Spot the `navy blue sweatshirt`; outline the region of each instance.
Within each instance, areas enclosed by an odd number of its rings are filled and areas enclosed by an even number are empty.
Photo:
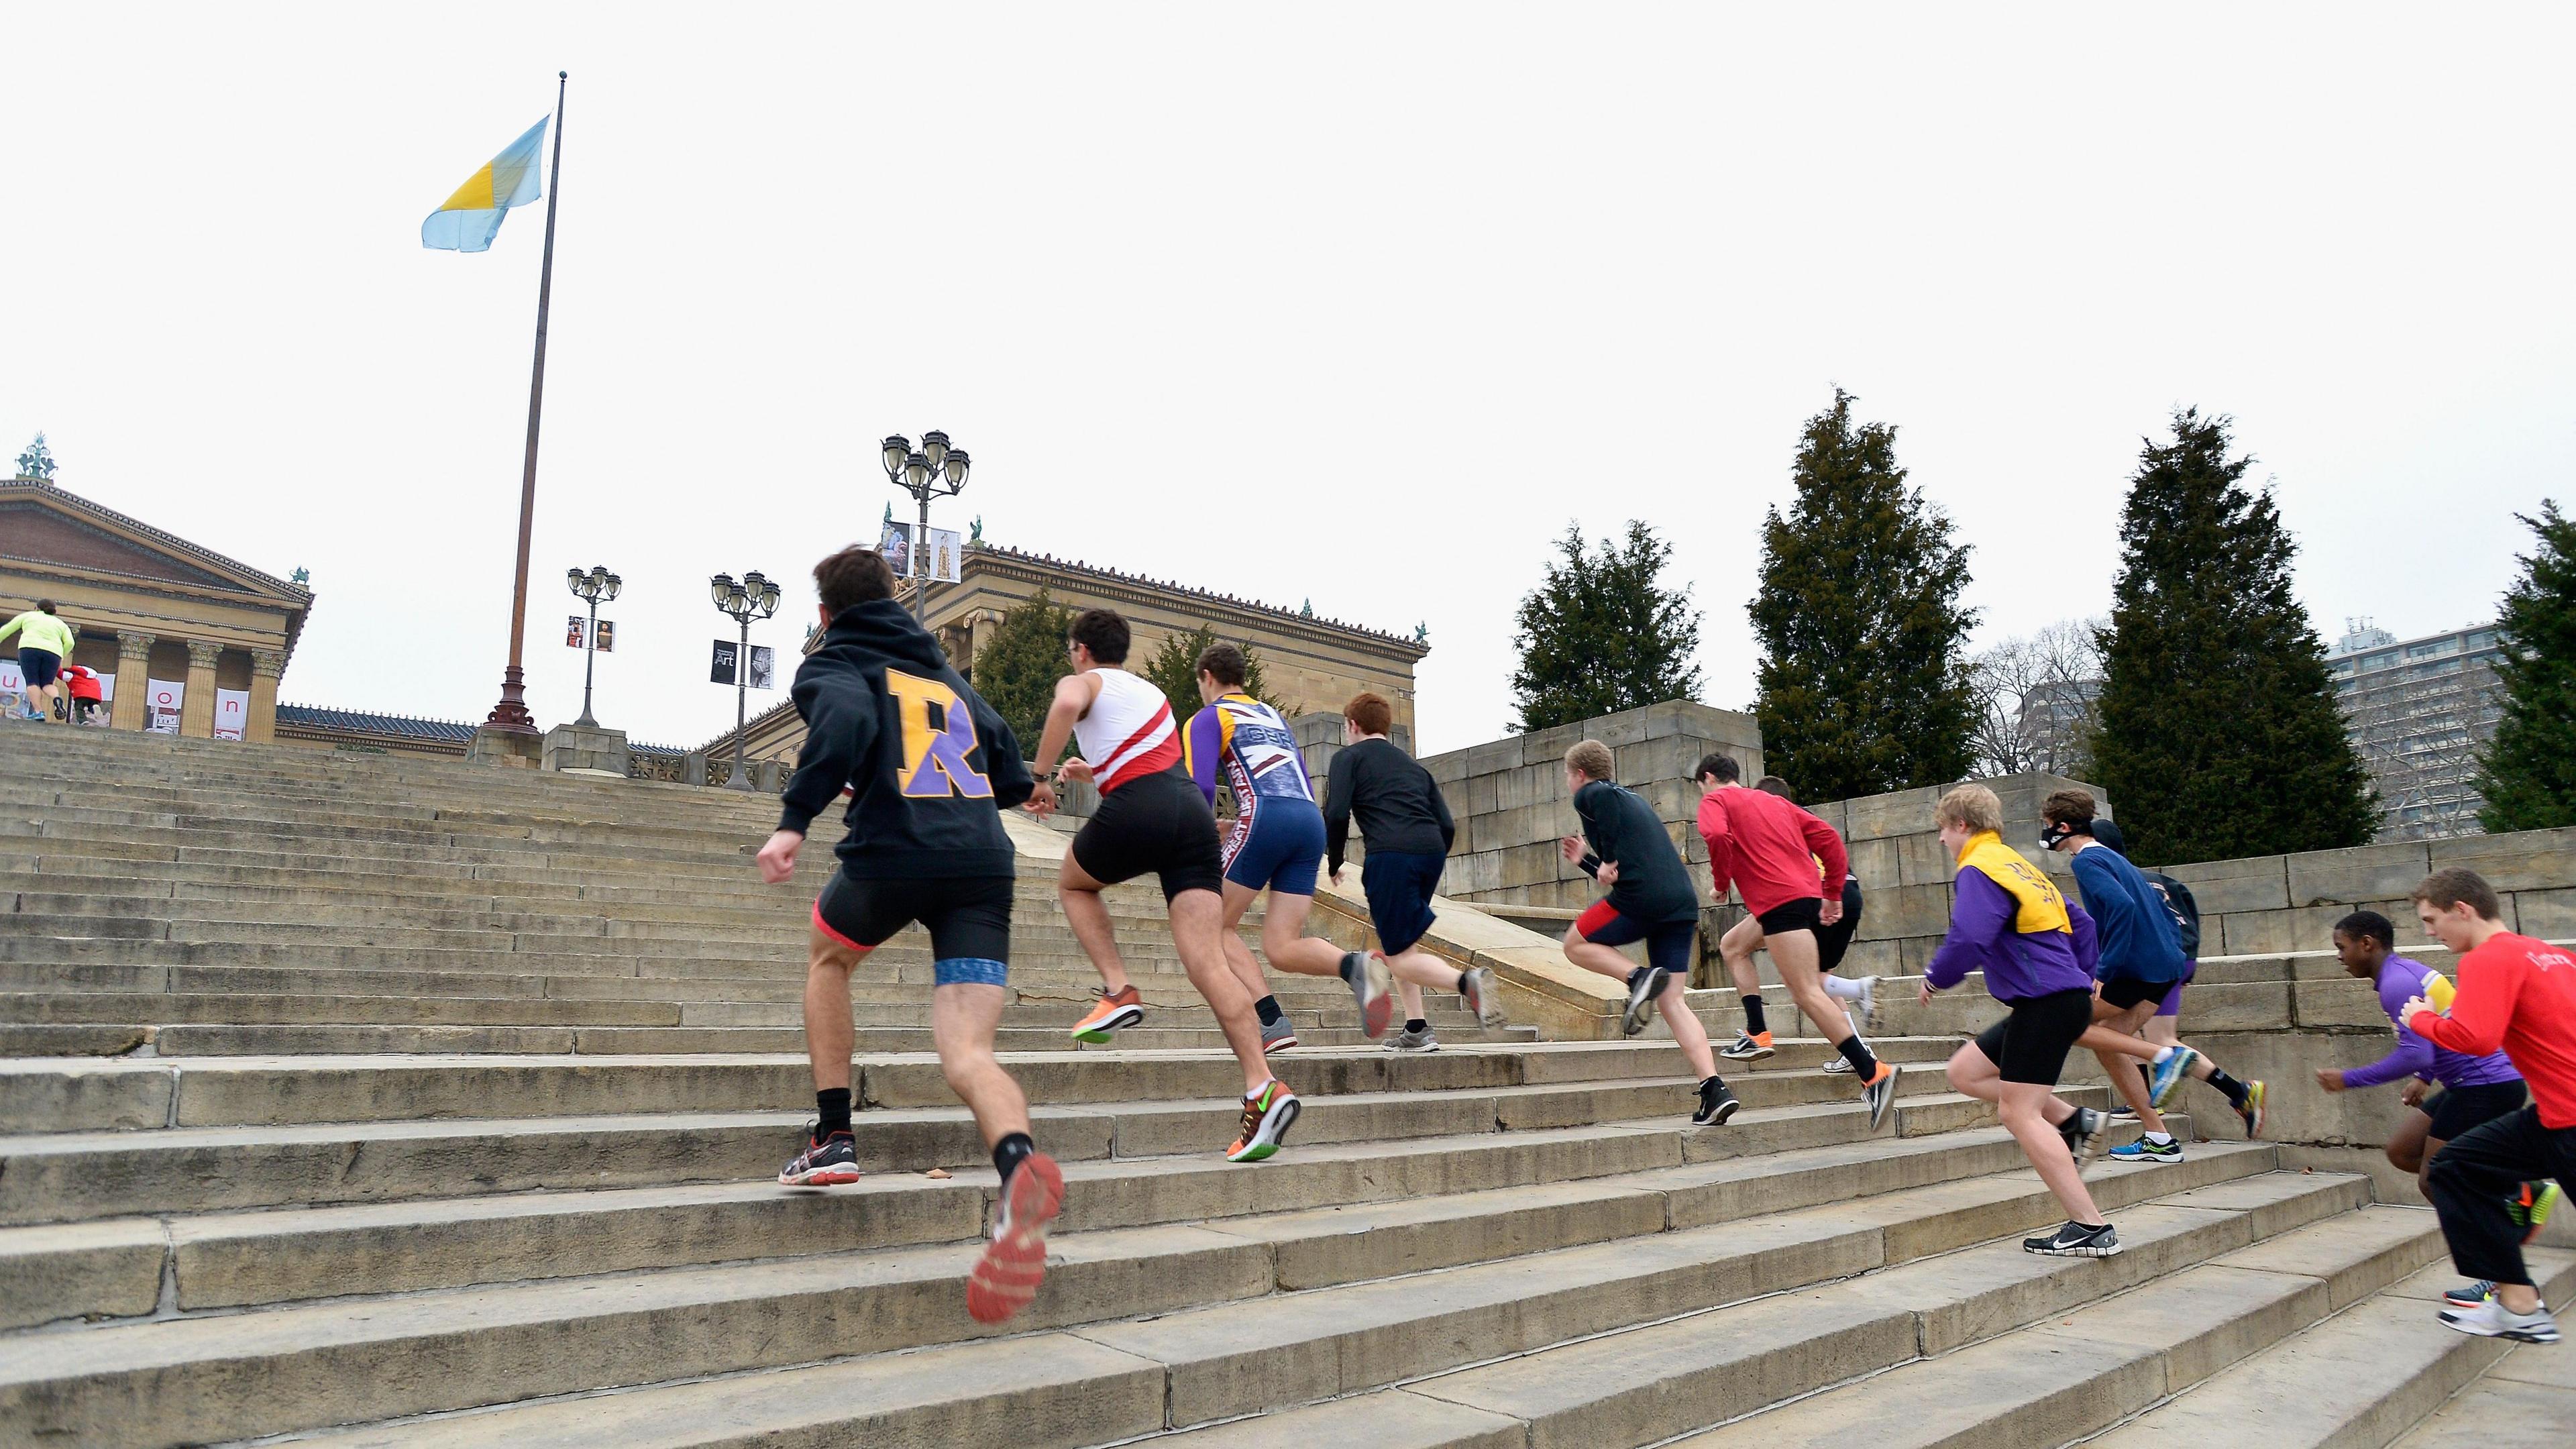
[[[939,644],[891,599],[857,604],[835,616],[818,648],[799,666],[791,695],[808,732],[796,772],[783,794],[780,829],[800,832],[848,786],[847,835],[836,849],[845,872],[860,879],[1007,876],[1014,874],[1015,852],[998,813],[1030,798],[1033,779],[1009,726],[955,673]]]

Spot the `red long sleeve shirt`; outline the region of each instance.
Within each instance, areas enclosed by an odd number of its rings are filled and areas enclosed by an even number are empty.
[[[1722,903],[1731,882],[1756,916],[1803,897],[1840,901],[1848,867],[1848,854],[1840,837],[1828,824],[1799,806],[1763,791],[1739,786],[1720,789],[1703,797],[1697,816],[1698,828],[1709,850],[1714,897]]]
[[[2448,1014],[2420,1011],[2407,1023],[2411,1030],[2440,1047],[2477,1056],[2502,1050],[2527,1082],[2544,1126],[2553,1129],[2576,1127],[2576,955],[2528,936],[2502,931],[2458,959],[2455,996]]]

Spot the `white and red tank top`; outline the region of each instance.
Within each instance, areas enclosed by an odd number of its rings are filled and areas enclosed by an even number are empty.
[[[1074,728],[1082,758],[1093,766],[1097,787],[1106,794],[1137,778],[1171,769],[1183,759],[1182,742],[1166,696],[1155,684],[1121,669],[1105,668],[1093,671],[1100,682],[1098,697]]]

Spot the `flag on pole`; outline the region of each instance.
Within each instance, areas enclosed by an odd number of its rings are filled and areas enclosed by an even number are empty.
[[[442,206],[423,220],[422,243],[425,248],[479,253],[488,249],[508,209],[539,199],[542,193],[541,156],[547,119],[542,119],[471,176]]]

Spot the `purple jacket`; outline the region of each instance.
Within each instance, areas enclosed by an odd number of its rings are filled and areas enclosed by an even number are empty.
[[[2424,982],[2436,972],[2409,958],[2393,956],[2384,961],[2375,981],[2382,1009],[2396,1025],[2397,1045],[2379,1061],[2343,1073],[2347,1089],[2377,1086],[2409,1076],[2422,1077],[2452,1088],[2521,1082],[2522,1078],[2502,1051],[2481,1057],[2442,1049],[2408,1028],[2398,1014],[2407,1000],[2425,994]]]
[[[1955,986],[1970,970],[1984,969],[1986,991],[1998,1000],[2013,1001],[2071,990],[2090,991],[2097,954],[2097,935],[2094,920],[2071,900],[2065,904],[2073,934],[2050,930],[2025,934],[2015,930],[2019,900],[1975,867],[1962,866],[1957,872],[1951,921],[1947,934],[1925,972],[1935,990]]]

